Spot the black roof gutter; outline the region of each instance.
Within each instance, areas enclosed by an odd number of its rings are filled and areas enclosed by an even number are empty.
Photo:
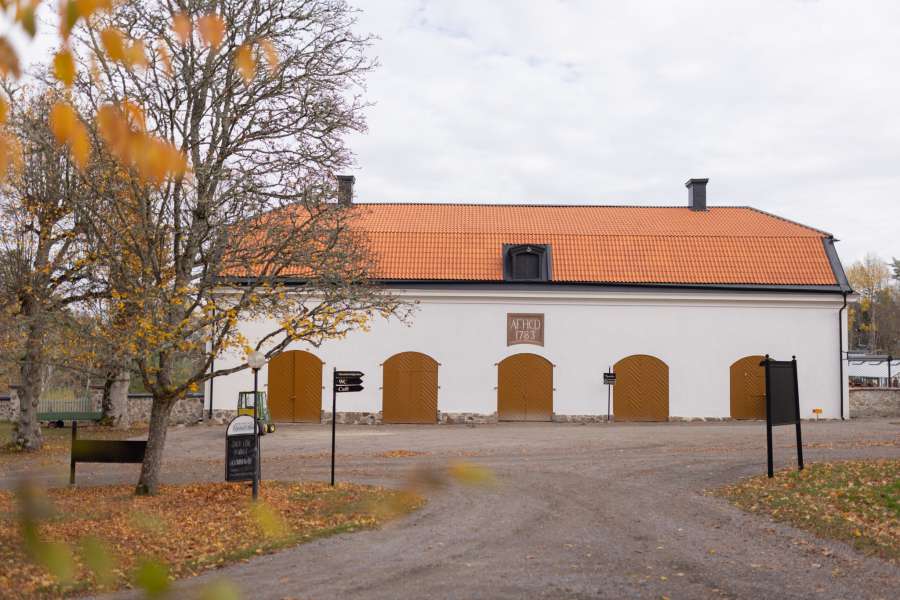
[[[756,284],[696,284],[674,283],[566,282],[519,283],[515,282],[490,281],[451,280],[379,279],[370,282],[388,287],[427,289],[452,287],[464,289],[501,289],[531,291],[537,291],[550,289],[559,290],[629,290],[662,289],[678,291],[683,290],[737,291],[799,293],[822,293],[841,294],[845,289],[840,285],[778,285]],[[251,278],[230,277],[219,279],[224,283],[229,283],[238,285],[256,283],[257,279]],[[286,286],[303,286],[307,281],[297,278],[283,278],[279,281]]]

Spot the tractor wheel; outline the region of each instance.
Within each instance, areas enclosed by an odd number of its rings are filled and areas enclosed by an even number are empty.
[[[275,425],[273,424],[269,424],[267,428],[268,429],[268,433],[274,433],[276,429]]]

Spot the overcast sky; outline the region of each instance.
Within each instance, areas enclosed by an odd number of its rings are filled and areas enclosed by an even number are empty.
[[[900,255],[900,1],[675,2],[355,0],[361,10],[359,29],[381,37],[372,50],[382,65],[369,79],[369,132],[351,141],[357,156],[357,192],[360,201],[399,201],[640,204],[681,205],[688,201],[684,182],[691,177],[709,177],[709,204],[754,206],[833,233],[845,265],[873,250],[885,258]]]
[[[380,36],[372,49],[382,65],[368,78],[369,132],[350,141],[358,159],[355,171],[359,201],[471,202],[681,205],[688,201],[684,181],[691,177],[709,177],[709,204],[754,206],[833,233],[845,265],[871,251],[887,259],[900,253],[900,2],[852,0],[720,1],[396,0],[350,0],[361,9],[358,30]],[[28,63],[48,56],[46,43],[23,49]]]

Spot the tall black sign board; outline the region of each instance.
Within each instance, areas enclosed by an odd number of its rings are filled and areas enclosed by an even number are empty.
[[[333,372],[333,380],[332,384],[333,396],[332,428],[331,469],[331,478],[330,483],[333,487],[335,483],[335,461],[336,439],[336,401],[337,393],[359,392],[363,390],[362,381],[365,373],[358,371],[340,371],[336,369]]]
[[[608,392],[607,413],[607,422],[611,421],[610,420],[611,393],[612,387],[616,382],[616,376],[615,372],[613,372],[611,366],[608,371],[603,374],[603,382],[607,387]]]
[[[256,421],[250,415],[241,415],[236,417],[230,422],[226,431],[226,481],[252,481],[254,477],[254,472],[258,468],[256,439]]]
[[[761,364],[765,369],[767,448],[767,473],[770,478],[774,476],[772,431],[772,427],[783,425],[795,425],[798,460],[798,470],[803,470],[804,466],[802,452],[801,420],[800,415],[796,357],[792,357],[792,361],[778,361],[770,359],[768,354]]]

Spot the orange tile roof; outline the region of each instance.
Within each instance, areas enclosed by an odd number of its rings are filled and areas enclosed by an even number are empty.
[[[537,243],[551,245],[553,282],[591,283],[738,284],[837,286],[822,240],[830,234],[747,207],[712,207],[707,211],[692,211],[685,207],[499,205],[443,204],[356,204],[353,227],[367,238],[375,259],[375,278],[386,280],[503,281],[502,244]]]

